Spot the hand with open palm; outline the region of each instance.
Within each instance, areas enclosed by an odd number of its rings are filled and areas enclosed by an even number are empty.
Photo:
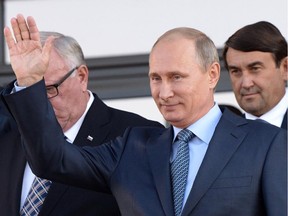
[[[27,22],[22,14],[18,14],[16,18],[11,18],[11,24],[13,31],[13,36],[9,27],[4,27],[4,34],[6,42],[7,43],[10,56],[11,65],[17,79],[17,84],[20,86],[25,86],[27,87],[43,79],[44,74],[48,66],[50,54],[52,43],[53,38],[50,38],[46,41],[44,46],[42,47],[40,39],[40,35],[35,21],[33,17],[27,17]]]

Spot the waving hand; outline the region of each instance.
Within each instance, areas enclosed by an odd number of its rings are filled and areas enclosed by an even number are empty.
[[[11,65],[14,72],[16,76],[18,85],[21,86],[29,86],[43,79],[44,74],[48,66],[50,54],[51,47],[53,38],[49,38],[46,42],[44,46],[42,47],[40,39],[40,35],[35,21],[33,17],[27,17],[27,20],[25,20],[24,15],[18,14],[16,18],[11,18],[11,23],[13,34],[9,27],[4,27],[4,34],[6,42],[7,43],[10,56]]]

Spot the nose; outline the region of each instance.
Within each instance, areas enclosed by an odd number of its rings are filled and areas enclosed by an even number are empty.
[[[242,87],[245,88],[249,88],[253,86],[254,84],[252,76],[251,76],[248,74],[243,74],[242,79]]]
[[[159,96],[162,100],[166,101],[170,98],[173,97],[174,94],[172,86],[168,83],[163,82],[161,85],[160,92],[159,91]]]

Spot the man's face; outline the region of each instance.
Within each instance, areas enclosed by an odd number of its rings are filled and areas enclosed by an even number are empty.
[[[219,72],[211,72],[209,68],[206,72],[196,61],[195,50],[193,41],[185,39],[180,39],[176,40],[162,40],[152,49],[150,56],[150,65],[149,74],[151,91],[153,98],[156,103],[159,110],[167,122],[179,128],[184,128],[195,122],[209,111],[212,107],[214,103],[213,94],[213,90],[219,78]]]
[[[62,128],[64,132],[70,128],[81,116],[85,110],[89,96],[87,92],[87,84],[88,70],[86,74],[86,71],[81,67],[75,70],[73,74],[64,81],[58,88],[59,94],[55,97],[51,98],[50,101],[53,107],[56,117]],[[44,77],[46,86],[55,84],[72,69],[63,60],[55,51],[56,50],[52,49],[51,54],[49,65]]]
[[[287,64],[286,67],[286,71],[285,73],[284,60],[278,69],[271,53],[256,51],[248,52],[244,52],[229,48],[228,49],[226,59],[233,90],[238,103],[243,110],[256,116],[260,116],[272,109],[281,99],[285,93],[285,81],[287,81]]]

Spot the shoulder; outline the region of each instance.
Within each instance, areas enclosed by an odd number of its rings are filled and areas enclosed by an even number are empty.
[[[169,133],[169,129],[163,127],[147,126],[132,126],[134,127],[129,127],[125,130],[124,137],[135,139],[136,136],[137,138],[137,140],[145,139],[145,140],[153,138],[156,138],[160,136],[164,133]]]
[[[251,137],[252,136],[262,140],[265,139],[269,140],[279,134],[283,134],[281,136],[285,135],[285,133],[287,137],[287,133],[286,131],[267,122],[262,121],[245,119],[244,117],[237,115],[226,109],[223,113],[222,117],[219,123],[222,126],[226,125],[227,126],[234,127],[246,133]]]
[[[146,118],[138,114],[132,112],[120,110],[118,109],[111,108],[113,113],[114,117],[118,118],[124,121],[126,121],[126,123],[128,123],[132,126],[160,126],[164,127],[159,122],[152,120]],[[123,121],[122,123],[124,123]]]
[[[94,101],[92,106],[94,106],[97,111],[98,114],[101,113],[114,121],[116,121],[118,126],[149,126],[164,127],[163,125],[156,121],[148,119],[135,113],[115,108],[111,107],[106,104],[94,93],[93,92],[94,97]]]

